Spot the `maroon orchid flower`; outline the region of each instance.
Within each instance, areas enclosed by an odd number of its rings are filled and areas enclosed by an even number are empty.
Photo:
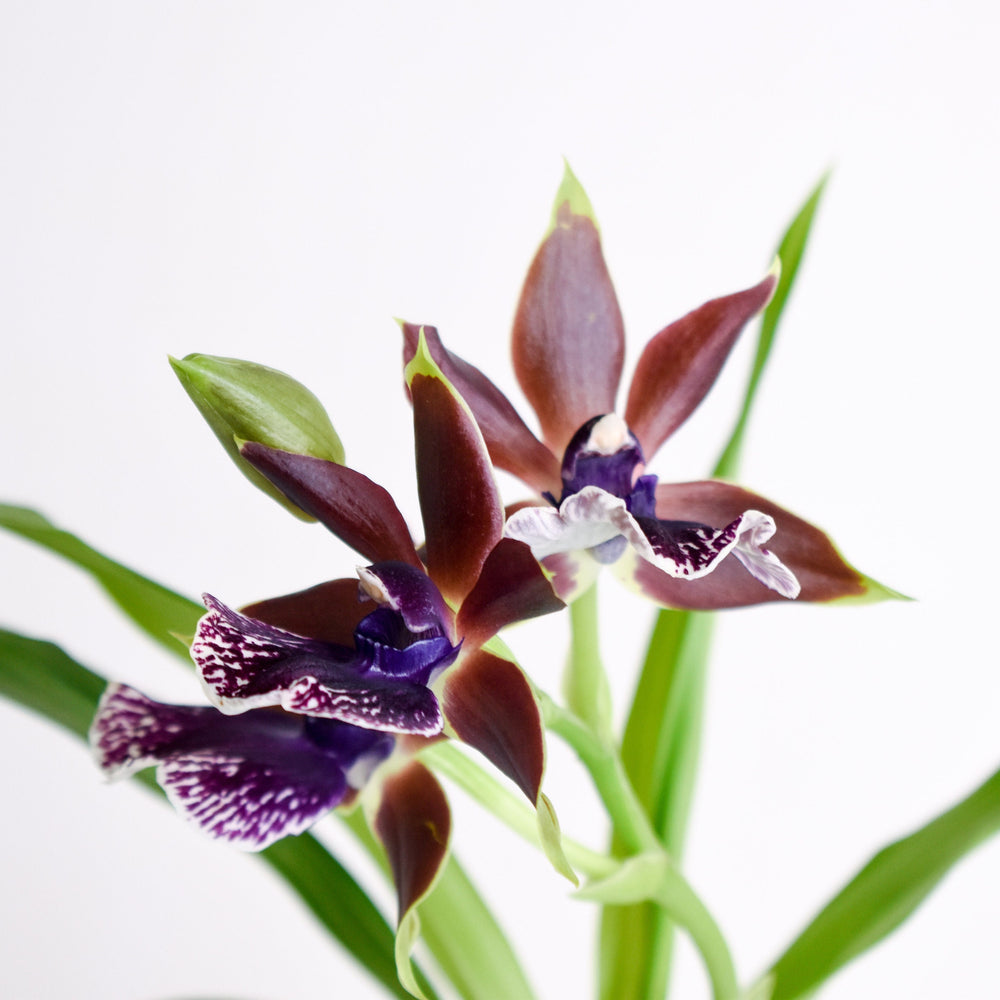
[[[515,662],[482,646],[507,624],[564,607],[526,546],[503,537],[503,512],[483,438],[468,408],[425,351],[419,352],[408,372],[413,404],[419,501],[426,535],[420,553],[396,504],[385,490],[360,473],[336,462],[244,442],[240,455],[289,499],[373,563],[362,575],[365,590],[411,639],[403,657],[385,658],[376,643],[364,649],[353,631],[360,618],[355,599],[340,581],[245,608],[242,621],[213,606],[199,631],[207,641],[196,641],[192,652],[217,705],[227,711],[274,704],[376,728],[429,735],[441,729],[416,689],[421,687],[440,702],[447,731],[479,750],[517,784],[533,804],[538,804],[544,761],[543,725],[530,685]],[[359,658],[351,659],[339,648],[352,633]]]
[[[614,412],[624,358],[624,326],[590,203],[568,166],[549,229],[528,271],[515,316],[512,339],[514,370],[542,428],[539,441],[500,390],[478,369],[446,349],[433,327],[422,328],[431,355],[474,412],[493,462],[535,488],[548,505],[518,505],[507,520],[506,536],[526,542],[548,571],[561,598],[571,601],[590,585],[602,565],[611,563],[617,576],[663,606],[697,609],[734,607],[799,596],[812,602],[864,597],[878,587],[843,561],[825,533],[762,497],[722,481],[663,484],[646,471],[646,463],[700,403],[716,379],[741,330],[770,300],[778,281],[777,267],[755,286],[706,303],[658,332],[643,350],[626,397],[623,418]],[[404,323],[404,360],[413,358],[419,327]]]

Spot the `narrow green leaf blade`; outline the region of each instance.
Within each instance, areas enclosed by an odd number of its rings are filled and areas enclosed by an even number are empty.
[[[393,930],[352,877],[313,836],[306,834],[274,843],[259,856],[289,883],[323,925],[391,994],[404,1000],[409,997],[396,978]],[[106,681],[70,657],[58,645],[0,629],[0,694],[54,722],[85,739]],[[158,792],[149,770],[137,777]],[[421,976],[424,991],[430,998],[436,996]]]
[[[732,478],[736,474],[740,460],[746,428],[762,375],[772,350],[779,322],[795,281],[808,239],[815,214],[829,176],[824,174],[803,205],[784,234],[777,251],[781,264],[781,275],[774,295],[764,312],[756,352],[741,411],[729,440],[722,452],[713,472],[715,478]]]
[[[76,536],[54,525],[41,514],[29,508],[0,503],[0,526],[63,557],[91,575],[121,609],[140,629],[171,652],[188,660],[187,651],[176,637],[193,635],[198,620],[204,613],[203,607],[117,562],[89,546]]]
[[[957,861],[989,837],[1000,831],[1000,770],[965,799],[917,831],[879,851],[843,890],[831,900],[777,961],[766,977],[774,982],[770,1000],[793,1000],[812,991],[834,972],[888,935],[913,913]]]

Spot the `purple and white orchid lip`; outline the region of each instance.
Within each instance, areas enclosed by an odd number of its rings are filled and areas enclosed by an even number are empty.
[[[750,509],[724,528],[716,529],[693,522],[667,521],[649,517],[635,517],[628,511],[626,501],[594,486],[587,486],[564,501],[559,508],[528,507],[513,513],[507,523],[507,536],[528,544],[537,559],[542,560],[558,553],[587,550],[600,562],[612,562],[604,555],[610,551],[608,543],[620,538],[640,556],[675,578],[697,579],[711,573],[722,559],[732,552],[756,579],[786,597],[795,598],[800,589],[794,575],[763,545],[776,531],[772,517]]]
[[[374,768],[392,752],[396,739],[389,734],[328,719],[292,715],[277,709],[256,709],[233,719],[210,707],[162,704],[125,685],[112,683],[104,693],[90,731],[90,743],[99,765],[109,779],[121,778],[150,766],[157,766],[157,780],[179,812],[209,835],[247,851],[261,850],[283,837],[304,832],[329,810],[363,787]]]
[[[222,713],[237,714],[267,706],[280,706],[289,712],[334,719],[364,728],[429,736],[440,732],[443,722],[438,701],[427,685],[456,659],[461,645],[452,643],[436,610],[446,606],[431,582],[422,572],[398,562],[368,566],[363,581],[367,594],[386,597],[386,602],[361,620],[354,631],[354,648],[305,637],[238,613],[207,594],[204,598],[208,611],[199,622],[190,651],[210,700]]]

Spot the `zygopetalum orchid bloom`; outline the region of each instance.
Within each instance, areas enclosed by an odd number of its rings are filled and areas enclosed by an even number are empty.
[[[437,734],[443,725],[438,703],[427,684],[454,660],[459,650],[442,633],[443,600],[423,572],[404,564],[384,563],[359,570],[364,606],[358,600],[358,581],[337,580],[313,589],[300,600],[266,601],[237,613],[207,595],[208,613],[200,620],[191,650],[203,682],[217,707],[162,704],[125,685],[113,684],[105,691],[90,731],[90,742],[100,767],[109,778],[120,778],[155,764],[157,779],[178,811],[209,835],[245,850],[262,850],[283,837],[304,832],[333,807],[350,805],[364,789],[373,827],[386,850],[397,888],[400,925],[415,933],[410,911],[429,890],[447,854],[451,815],[444,795],[434,776],[403,747],[398,734]],[[324,637],[309,639],[259,620],[254,614],[272,614],[294,625],[303,613],[310,617],[320,602],[324,608]],[[412,983],[407,947],[400,955],[400,976]],[[352,643],[342,642],[353,622]]]
[[[354,632],[360,616],[340,581],[254,605],[241,616],[213,604],[203,620],[191,652],[216,704],[227,713],[268,703],[393,731],[429,735],[441,730],[441,720],[429,711],[429,699],[442,708],[448,731],[477,749],[516,782],[532,803],[538,805],[544,761],[543,728],[531,687],[516,663],[482,646],[505,625],[563,607],[528,548],[503,536],[504,517],[485,444],[471,412],[425,351],[420,351],[407,372],[413,400],[418,492],[426,539],[420,554],[401,513],[387,491],[357,471],[333,461],[245,441],[240,454],[295,506],[319,521],[373,564],[361,573],[364,589],[381,607]],[[373,625],[394,636],[391,656],[371,634]],[[346,632],[353,637],[356,660],[341,652]]]
[[[659,331],[643,350],[626,397],[623,417],[616,414],[616,398],[623,367],[624,331],[620,309],[601,248],[600,236],[588,198],[568,167],[555,202],[551,225],[528,271],[513,324],[512,349],[515,374],[541,425],[542,441],[535,436],[495,384],[477,368],[447,350],[433,327],[422,327],[432,357],[475,414],[494,464],[522,479],[548,501],[548,506],[520,505],[507,519],[506,536],[526,542],[551,574],[556,591],[568,602],[587,589],[602,565],[611,563],[617,576],[663,606],[697,609],[734,607],[799,596],[812,602],[864,597],[872,583],[845,562],[822,531],[762,497],[723,481],[665,484],[646,472],[646,463],[706,396],[744,325],[766,305],[778,284],[777,267],[749,289],[710,301]],[[421,327],[404,323],[404,360],[410,362]]]

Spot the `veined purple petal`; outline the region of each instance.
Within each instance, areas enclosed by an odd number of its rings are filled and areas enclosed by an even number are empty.
[[[392,732],[430,735],[441,730],[441,718],[437,700],[423,682],[430,669],[419,648],[413,662],[420,680],[379,673],[360,651],[299,636],[246,617],[205,594],[208,613],[199,621],[191,651],[204,686],[212,702],[224,713],[235,714],[263,706],[278,705],[291,712],[336,719],[358,726]],[[433,646],[436,653],[453,658],[454,648],[447,642]]]
[[[556,207],[553,228],[541,245],[529,269],[515,315],[512,338],[513,364],[519,383],[540,420],[544,441],[554,453],[561,456],[574,432],[592,416],[613,411],[624,358],[624,329],[617,298],[604,260],[597,226],[589,216],[573,212],[569,198]]]
[[[470,645],[480,645],[509,624],[557,611],[565,607],[564,602],[557,597],[549,580],[527,546],[510,538],[500,540],[487,559],[475,586],[463,603],[458,616],[458,632]]]
[[[539,492],[557,491],[559,487],[558,459],[535,436],[523,421],[505,395],[477,368],[446,349],[434,327],[403,323],[404,349],[404,365],[409,363],[415,354],[421,328],[432,357],[444,375],[470,407],[481,431],[493,464],[520,478]]]
[[[472,588],[489,553],[503,534],[503,511],[484,441],[471,413],[452,387],[439,375],[411,369],[410,388],[412,397],[419,501],[426,535],[426,569],[446,599],[457,607]]]
[[[451,826],[450,812],[446,798],[437,781],[427,768],[412,760],[401,770],[387,777],[382,786],[381,801],[374,819],[374,828],[386,851],[397,892],[398,922],[430,889],[447,855]]]
[[[400,562],[382,562],[366,567],[358,567],[358,574],[363,591],[374,600],[398,613],[408,629],[416,633],[436,628],[443,634],[449,631],[449,624],[453,616],[436,585],[423,570]]]
[[[616,518],[623,526],[622,533],[638,554],[671,576],[688,580],[694,580],[712,573],[726,556],[732,553],[756,579],[782,596],[791,599],[798,597],[800,586],[794,575],[764,545],[775,533],[775,523],[771,517],[758,511],[748,509],[722,529],[687,521],[671,521],[627,515],[629,524],[623,518]],[[639,531],[631,530],[634,522]]]
[[[684,518],[710,524],[725,524],[749,507],[772,517],[778,530],[768,548],[794,575],[801,586],[799,601],[830,601],[846,598],[861,598],[867,594],[870,582],[842,558],[827,535],[815,526],[758,494],[722,481],[697,482],[659,485],[656,490],[656,515],[665,519]],[[655,601],[666,606],[706,610],[744,606],[782,599],[781,595],[758,582],[736,560],[725,560],[711,575],[696,581],[673,580],[641,561],[634,567],[632,582]],[[615,569],[625,569],[620,563]]]
[[[482,650],[476,650],[464,657],[454,672],[445,680],[444,693],[445,711],[450,725],[461,740],[479,751],[518,785],[533,805],[537,803],[545,762],[545,745],[540,713],[529,683],[518,666],[511,661]]]
[[[281,451],[255,442],[247,442],[240,449],[241,455],[298,506],[323,523],[327,528],[371,562],[399,560],[421,568],[409,530],[402,515],[386,490],[360,473],[342,465],[310,456]]]
[[[351,788],[360,788],[376,764],[391,752],[395,739],[383,733],[358,729],[340,722],[292,716],[275,709],[256,710],[236,718],[224,716],[212,708],[160,704],[128,686],[111,684],[102,698],[89,737],[98,763],[109,777],[122,777],[146,766],[157,765],[157,779],[178,811],[208,834],[245,850],[258,851],[284,836],[299,834],[346,797]]]
[[[703,399],[715,381],[738,336],[747,322],[768,303],[779,280],[774,272],[749,289],[710,301],[663,329],[648,342],[639,359],[629,392],[624,418],[640,442],[648,461],[661,445],[687,418]]]

